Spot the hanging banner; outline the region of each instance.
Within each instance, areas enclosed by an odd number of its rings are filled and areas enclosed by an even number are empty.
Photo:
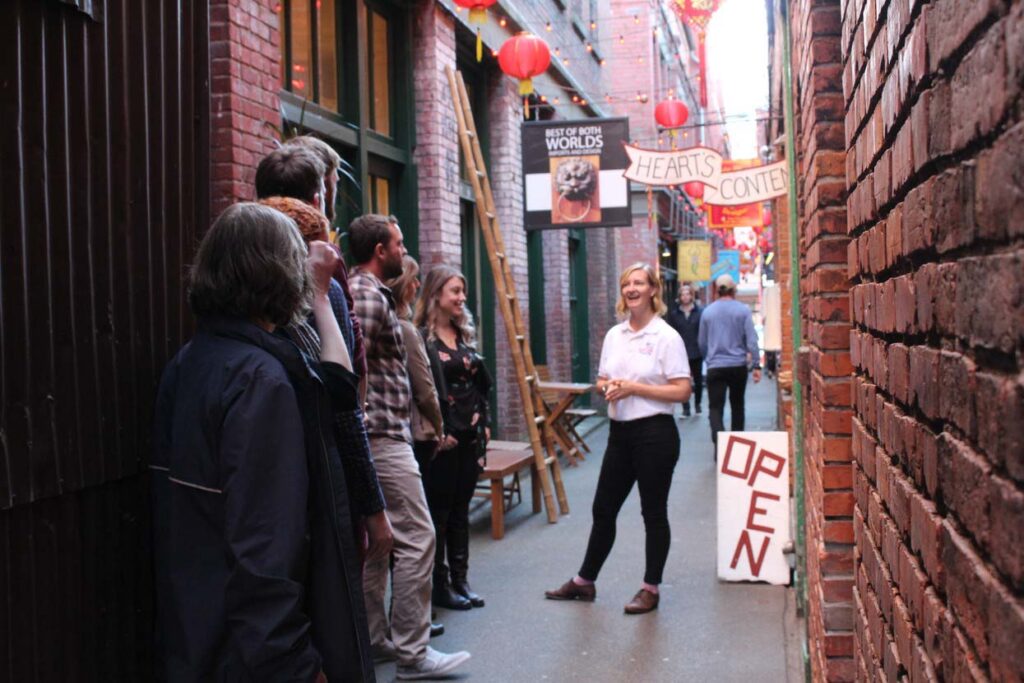
[[[710,205],[706,207],[708,216],[708,227],[713,228],[731,228],[748,226],[753,227],[761,227],[763,223],[760,204],[747,204],[738,206],[732,206]]]
[[[726,581],[757,581],[786,586],[790,581],[790,569],[783,550],[790,538],[789,517],[789,481],[788,434],[784,432],[719,432],[717,444],[717,577]]]
[[[711,243],[703,240],[684,240],[676,242],[677,256],[677,279],[681,282],[689,282],[706,281],[711,279]]]
[[[788,172],[784,161],[726,172],[723,166],[726,161],[715,149],[696,147],[669,151],[645,149],[625,144],[625,150],[630,162],[625,174],[626,178],[642,184],[660,186],[680,185],[690,182],[700,182],[705,185],[704,202],[712,205],[733,206],[756,203],[784,195],[788,192]]]
[[[632,225],[628,180],[623,175],[629,163],[624,147],[629,138],[627,117],[566,121],[525,122],[522,126],[522,151],[525,204],[524,219],[526,230],[566,228],[625,227]]]

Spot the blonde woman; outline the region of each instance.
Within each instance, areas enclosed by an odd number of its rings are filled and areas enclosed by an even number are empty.
[[[688,400],[690,393],[690,369],[683,341],[677,332],[660,317],[665,311],[659,280],[650,265],[638,262],[625,269],[620,278],[620,296],[616,311],[627,320],[611,328],[604,339],[596,387],[608,402],[608,413],[611,420],[609,436],[593,504],[593,522],[585,557],[578,574],[556,590],[545,592],[547,599],[593,601],[596,596],[595,580],[613,545],[616,531],[616,518],[634,483],[638,485],[646,534],[646,570],[640,590],[625,607],[626,614],[643,614],[657,608],[660,598],[659,589],[671,539],[666,505],[674,469],[679,454],[680,440],[673,416],[674,404]]]
[[[425,340],[439,394],[445,430],[441,448],[446,450],[431,463],[427,496],[432,512],[437,514],[437,545],[435,561],[433,602],[435,606],[456,609],[484,606],[484,600],[472,590],[468,582],[469,528],[469,507],[481,467],[480,462],[489,439],[488,418],[488,397],[491,379],[481,357],[475,350],[475,333],[470,313],[466,309],[466,280],[458,270],[441,264],[433,268],[426,276],[421,297],[417,304],[415,323]]]

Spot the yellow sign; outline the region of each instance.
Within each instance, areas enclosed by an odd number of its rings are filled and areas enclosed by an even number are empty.
[[[687,240],[677,242],[678,268],[678,278],[679,282],[709,281],[711,277],[711,242],[702,240]]]

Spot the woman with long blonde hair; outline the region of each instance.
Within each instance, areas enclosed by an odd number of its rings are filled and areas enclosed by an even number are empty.
[[[476,350],[472,316],[466,308],[466,280],[460,271],[447,265],[434,266],[425,278],[414,321],[424,338],[434,374],[444,420],[443,452],[430,463],[428,502],[435,520],[437,538],[434,574],[433,604],[453,610],[484,606],[484,600],[472,590],[468,582],[469,535],[469,507],[478,477],[489,434],[488,421],[488,397],[491,379],[481,357]]]
[[[659,589],[671,539],[667,510],[669,490],[681,443],[673,415],[675,403],[688,400],[690,393],[690,370],[683,341],[677,332],[660,317],[665,311],[659,279],[651,266],[638,262],[626,268],[620,278],[620,296],[616,311],[627,320],[609,329],[603,344],[596,388],[607,399],[610,424],[608,445],[603,460],[593,504],[593,522],[585,557],[578,574],[556,590],[545,592],[547,599],[593,601],[596,596],[595,580],[615,541],[617,515],[635,483],[638,485],[646,535],[646,569],[641,588],[625,607],[626,614],[642,614],[658,608]]]

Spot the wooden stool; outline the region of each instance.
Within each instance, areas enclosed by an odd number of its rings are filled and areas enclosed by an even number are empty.
[[[512,506],[512,497],[518,494],[521,502],[521,493],[519,485],[519,473],[526,468],[531,468],[531,484],[533,512],[537,513],[541,511],[540,481],[536,471],[534,456],[531,450],[487,450],[487,463],[478,480],[489,482],[489,492],[482,495],[489,495],[491,503],[491,518],[492,538],[498,540],[503,538],[505,532],[504,519],[506,510]],[[504,478],[510,475],[514,478],[507,488],[504,483]]]

